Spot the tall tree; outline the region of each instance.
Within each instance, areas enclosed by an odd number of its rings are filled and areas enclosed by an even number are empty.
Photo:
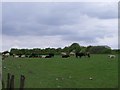
[[[69,47],[69,51],[71,52],[72,51],[79,52],[81,49],[80,45],[78,43],[74,43],[70,46]]]

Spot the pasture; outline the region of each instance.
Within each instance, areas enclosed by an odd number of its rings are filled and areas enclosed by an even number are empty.
[[[114,88],[118,87],[118,56],[115,58],[108,58],[108,56],[104,54],[102,55],[97,55],[93,54],[95,55],[91,55],[91,58],[84,58],[86,57],[78,58],[73,57],[65,58],[61,58],[61,56],[56,56],[53,58],[17,58],[9,57],[5,59],[2,63],[3,67],[6,67],[6,69],[3,68],[3,77],[4,81],[6,81],[7,75],[7,73],[10,73],[15,75],[15,87],[18,88],[19,86],[19,78],[21,74],[25,76],[26,77],[25,84],[25,88]]]

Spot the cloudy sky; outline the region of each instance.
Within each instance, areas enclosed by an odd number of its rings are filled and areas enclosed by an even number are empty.
[[[118,48],[118,3],[114,2],[104,3],[106,2],[73,2],[43,2],[3,2],[2,5],[2,50],[8,50],[11,48],[39,48],[54,47],[54,48],[67,46],[72,44],[73,42],[78,43],[83,46],[94,45],[107,45],[111,47],[112,48]]]

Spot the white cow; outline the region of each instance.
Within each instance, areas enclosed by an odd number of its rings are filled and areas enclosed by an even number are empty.
[[[24,56],[26,55],[21,55],[22,58],[26,57]]]
[[[47,56],[45,55],[40,56],[43,58],[44,58]]]
[[[65,52],[61,52],[61,55],[67,55],[67,53]]]
[[[18,58],[19,56],[15,54],[13,54],[13,57]]]
[[[109,58],[115,58],[117,56],[113,55],[108,55]]]
[[[69,52],[71,53],[69,54],[74,56],[76,54],[73,52]]]

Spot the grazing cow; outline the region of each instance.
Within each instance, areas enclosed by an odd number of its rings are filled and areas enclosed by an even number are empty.
[[[90,59],[90,53],[88,52],[86,52],[86,57],[87,55]]]
[[[77,52],[76,54],[75,52],[76,58],[80,57],[81,59],[82,56],[86,56],[90,58],[90,53],[88,52],[85,53],[81,52]]]
[[[62,55],[62,58],[67,58],[71,56],[68,55]]]
[[[65,52],[61,52],[61,55],[67,55],[67,53]]]
[[[2,52],[2,60],[3,60],[9,56],[11,54],[7,51],[3,51],[5,52]]]
[[[54,57],[54,54],[53,53],[49,53],[49,56]]]
[[[74,52],[70,52],[70,55],[75,56],[75,53]]]
[[[3,55],[2,56],[2,60],[3,60],[7,57],[9,56]]]
[[[81,59],[82,56],[86,56],[86,54],[82,52],[78,52],[75,54],[77,59],[79,56]]]
[[[24,56],[26,55],[21,55],[22,58],[26,57]]]
[[[42,56],[39,56],[39,58],[42,58]]]
[[[113,55],[108,55],[109,58],[115,58],[117,56]]]
[[[13,57],[17,58],[20,56],[16,55]]]
[[[51,58],[53,56],[48,55],[46,56],[44,57],[46,58]]]
[[[33,53],[31,54],[30,54],[29,58],[36,58],[40,56],[34,53]]]
[[[5,56],[2,56],[2,60],[6,59],[5,58]]]
[[[54,54],[53,53],[49,53],[49,55],[46,55],[45,58],[50,58],[54,57]]]
[[[42,55],[41,58],[45,58],[46,56],[47,55]]]
[[[7,57],[11,54],[7,51],[5,51],[1,53],[3,54],[1,55],[7,56]]]

